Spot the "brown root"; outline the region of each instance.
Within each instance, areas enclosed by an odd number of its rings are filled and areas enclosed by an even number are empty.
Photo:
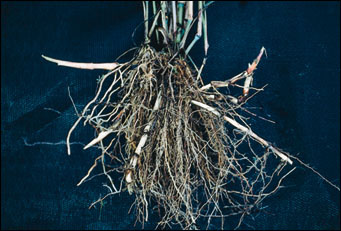
[[[121,65],[103,77],[99,83],[99,89],[95,97],[85,108],[76,124],[82,119],[96,129],[98,136],[86,146],[98,145],[102,152],[88,172],[78,185],[82,184],[97,165],[97,161],[102,161],[103,172],[109,180],[109,194],[93,203],[91,207],[108,196],[121,192],[125,189],[136,196],[134,204],[138,221],[142,223],[148,220],[148,213],[155,204],[163,210],[158,225],[162,228],[174,222],[184,229],[195,229],[198,219],[207,219],[209,225],[212,218],[220,217],[223,221],[226,216],[240,215],[239,226],[244,216],[260,205],[263,200],[281,187],[280,183],[293,169],[285,174],[280,174],[287,163],[293,163],[288,156],[254,133],[238,112],[243,103],[233,102],[230,96],[220,93],[213,85],[203,89],[201,76],[190,67],[184,58],[174,56],[173,52],[157,52],[148,45],[144,45],[138,51],[133,60]],[[112,179],[111,172],[122,170],[120,187],[114,184],[118,179]],[[108,167],[104,161],[108,156],[117,167]],[[276,159],[270,164],[268,160],[274,157],[281,157]],[[248,75],[253,73],[244,72]]]

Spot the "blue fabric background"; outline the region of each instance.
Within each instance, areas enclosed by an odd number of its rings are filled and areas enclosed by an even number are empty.
[[[98,152],[95,148],[83,151],[81,145],[72,145],[72,156],[66,155],[66,145],[47,145],[25,146],[23,139],[30,143],[39,141],[56,142],[65,140],[66,134],[76,118],[67,90],[70,85],[71,94],[79,110],[93,97],[96,87],[96,79],[103,71],[89,71],[60,67],[42,60],[41,54],[65,60],[88,62],[110,62],[123,52],[133,46],[131,36],[134,29],[143,19],[141,2],[1,2],[1,229],[139,229],[141,225],[134,226],[134,216],[126,214],[134,198],[125,193],[108,199],[102,209],[88,209],[89,204],[105,194],[107,190],[101,185],[105,178],[97,178],[79,187],[75,186],[87,172]],[[262,60],[255,75],[254,86],[262,86],[268,82],[266,90],[249,102],[249,106],[263,107],[257,113],[263,116],[270,115],[278,124],[273,124],[254,118],[250,121],[256,132],[292,154],[297,155],[335,183],[340,185],[340,2],[216,2],[208,10],[209,55],[204,71],[205,81],[224,80],[242,71],[256,56],[263,45],[267,48],[268,58]],[[265,202],[269,207],[257,215],[256,219],[246,218],[241,229],[340,229],[340,193],[328,185],[310,171],[299,166],[283,183],[287,186]],[[91,128],[79,126],[72,136],[72,141],[87,142],[94,136]],[[192,51],[192,55],[199,65],[203,54],[203,41],[201,40]],[[238,220],[230,219],[225,222],[225,229],[234,228]],[[135,40],[138,45],[143,39],[142,27],[137,30]],[[158,218],[152,217],[144,228],[153,228]],[[214,221],[210,228],[219,228],[219,222]],[[58,113],[45,108],[56,109]]]

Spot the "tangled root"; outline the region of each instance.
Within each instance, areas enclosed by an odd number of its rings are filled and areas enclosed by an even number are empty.
[[[226,81],[213,81],[204,85],[201,75],[204,64],[198,69],[193,62],[189,66],[189,52],[202,35],[204,39],[204,50],[206,55],[209,46],[207,36],[207,18],[206,9],[212,2],[199,1],[195,19],[193,1],[152,1],[153,17],[149,17],[149,1],[143,1],[145,44],[136,50],[133,59],[125,63],[78,63],[59,60],[43,56],[46,60],[65,66],[84,69],[102,69],[110,71],[98,80],[98,87],[96,95],[84,108],[78,119],[69,131],[66,141],[69,155],[71,154],[70,139],[72,132],[82,120],[94,128],[98,136],[83,148],[97,146],[102,151],[78,185],[99,175],[105,175],[109,183],[104,185],[110,192],[91,204],[90,208],[112,195],[126,191],[136,196],[131,208],[135,208],[137,221],[143,223],[148,220],[150,211],[157,210],[160,217],[157,228],[163,228],[174,225],[183,229],[201,229],[198,225],[206,221],[208,229],[212,219],[220,218],[223,229],[225,217],[239,216],[238,229],[245,216],[261,210],[263,200],[280,189],[283,179],[296,169],[286,167],[294,163],[292,159],[311,170],[328,183],[340,191],[339,187],[329,181],[314,169],[297,158],[282,151],[255,133],[247,123],[246,113],[257,116],[243,107],[247,101],[264,88],[257,89],[251,86],[254,72],[264,53],[264,47],[246,70]],[[187,37],[196,20],[197,31],[192,41],[187,43]],[[99,161],[103,172],[93,176],[92,172],[97,166]],[[164,49],[157,51],[149,45],[153,41]],[[243,92],[237,98],[232,90]],[[237,84],[244,80],[244,85]]]
[[[174,223],[185,229],[197,229],[198,219],[206,219],[209,226],[212,218],[221,218],[223,228],[224,217],[240,215],[239,227],[245,215],[260,208],[262,201],[281,187],[281,182],[293,169],[281,175],[282,169],[291,161],[287,155],[254,133],[238,112],[248,99],[249,85],[243,87],[236,84],[238,80],[251,78],[261,56],[258,56],[249,68],[237,76],[225,82],[214,81],[204,87],[199,70],[193,70],[185,59],[171,52],[158,52],[148,45],[144,45],[137,50],[133,59],[126,63],[116,65],[114,69],[100,79],[96,96],[85,108],[68,134],[68,143],[72,131],[82,119],[96,129],[98,136],[85,147],[85,149],[96,144],[103,151],[78,186],[85,181],[97,165],[97,161],[101,161],[104,175],[108,177],[110,193],[94,202],[90,207],[110,196],[126,190],[136,197],[133,206],[136,210],[137,220],[142,223],[148,220],[148,214],[151,208],[158,209],[160,216],[159,227],[164,228]],[[231,86],[243,88],[243,95],[239,98],[220,93],[217,88]],[[268,159],[276,157],[270,165]],[[121,176],[119,186],[117,176]],[[264,89],[255,89],[257,92]]]

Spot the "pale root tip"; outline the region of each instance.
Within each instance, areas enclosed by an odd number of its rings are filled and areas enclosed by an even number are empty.
[[[58,63],[58,61],[57,60],[46,56],[42,54],[41,57],[48,61],[56,63]]]
[[[83,146],[83,150],[89,149],[88,148],[92,145],[89,144],[87,145],[84,147]]]
[[[98,137],[94,139],[88,144],[82,149],[85,150],[90,147],[94,145],[102,140],[111,133],[114,131],[110,130],[106,130],[108,131],[103,131],[99,133]]]

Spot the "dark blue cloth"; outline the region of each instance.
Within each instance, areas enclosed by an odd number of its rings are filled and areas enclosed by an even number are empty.
[[[65,140],[66,135],[76,118],[67,90],[68,86],[79,111],[93,97],[96,87],[96,80],[104,71],[90,71],[59,67],[42,59],[41,54],[65,60],[88,62],[110,62],[133,45],[130,35],[143,18],[141,2],[1,2],[1,229],[139,229],[141,225],[134,226],[135,215],[127,213],[134,198],[126,193],[109,198],[102,208],[88,210],[89,204],[108,192],[102,185],[106,178],[97,178],[79,187],[75,186],[87,172],[98,152],[95,148],[83,151],[81,145],[72,145],[72,156],[66,155],[66,145],[46,145],[24,146],[24,138],[30,144],[40,141],[57,143]],[[248,63],[254,59],[262,46],[266,47],[268,58],[262,60],[255,75],[254,86],[258,87],[269,84],[265,91],[254,97],[247,105],[263,108],[254,112],[278,122],[273,124],[254,118],[250,120],[255,132],[311,165],[335,184],[340,185],[340,2],[215,2],[208,10],[208,36],[210,46],[206,66],[203,73],[206,82],[213,80],[224,80],[246,69]],[[298,167],[283,183],[286,187],[264,202],[269,207],[256,215],[255,221],[248,217],[242,225],[242,229],[340,229],[340,193],[304,167]],[[86,143],[93,137],[93,128],[78,126],[70,140]],[[203,55],[203,39],[192,49],[192,57],[199,65]],[[225,228],[230,229],[236,226],[238,219],[233,218],[225,220]],[[135,41],[138,45],[143,39],[143,27],[136,31]],[[153,228],[159,218],[154,214],[144,228]],[[213,221],[211,228],[219,228],[219,221]]]

